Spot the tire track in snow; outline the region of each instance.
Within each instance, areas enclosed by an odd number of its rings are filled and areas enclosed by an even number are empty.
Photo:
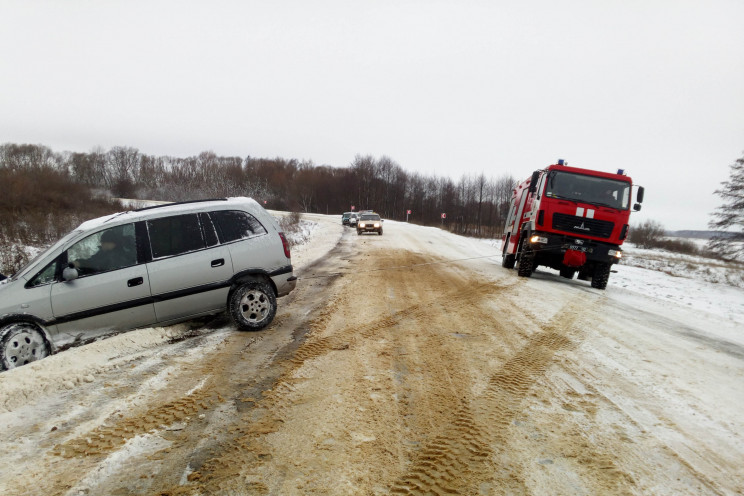
[[[520,409],[519,405],[531,387],[547,370],[555,353],[571,344],[570,340],[554,329],[548,328],[534,336],[508,361],[490,377],[488,388],[481,396],[473,399],[470,404],[464,403],[453,416],[453,420],[443,433],[426,445],[416,457],[406,473],[392,485],[391,492],[395,494],[421,495],[426,494],[475,494],[480,492],[482,484],[495,484],[499,488],[510,487],[519,490],[525,489],[512,467],[499,466],[499,458],[504,457],[497,446],[504,446],[508,440],[507,430]],[[493,481],[494,473],[499,479]],[[573,312],[564,312],[570,316]]]
[[[503,285],[462,280],[446,292],[436,292],[423,301],[358,326],[343,327],[329,336],[318,337],[326,328],[328,319],[324,317],[317,318],[311,324],[311,331],[306,339],[286,361],[287,367],[272,389],[264,392],[262,396],[254,405],[254,411],[261,412],[261,417],[254,423],[241,428],[241,436],[218,457],[206,462],[195,476],[189,494],[236,491],[237,466],[253,466],[253,473],[261,473],[261,466],[272,461],[271,448],[262,440],[268,435],[281,429],[284,422],[288,417],[287,409],[291,407],[289,398],[295,390],[295,384],[304,380],[293,377],[296,371],[309,361],[326,355],[330,352],[355,348],[367,340],[384,336],[384,332],[404,322],[411,323],[415,322],[422,327],[431,320],[433,314],[439,316],[447,314],[453,301],[464,301],[471,302],[496,295],[520,283],[517,279]],[[325,305],[330,315],[338,308],[344,308],[343,302],[348,298],[342,291]],[[262,481],[251,480],[252,494],[267,494],[271,492]],[[459,418],[462,423],[468,424],[468,413],[462,413]],[[435,341],[441,341],[441,337],[434,336]],[[446,344],[441,343],[434,346],[440,348]],[[453,283],[451,275],[447,281]],[[460,312],[468,306],[462,305]]]

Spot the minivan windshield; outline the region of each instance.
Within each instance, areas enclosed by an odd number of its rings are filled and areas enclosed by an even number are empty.
[[[629,209],[631,182],[560,171],[551,171],[548,175],[544,196],[551,198],[565,199],[623,210]]]
[[[70,239],[76,236],[83,231],[75,230],[70,232],[64,236],[55,243],[45,250],[42,251],[38,254],[30,261],[21,268],[10,277],[11,280],[15,280],[18,276],[38,261],[45,257],[47,253],[50,253],[57,249],[60,246],[67,243]]]
[[[47,253],[51,253],[59,247],[66,243],[69,239],[73,238],[82,232],[82,231],[77,230],[69,232],[63,236],[55,243],[51,246],[45,250],[40,252],[25,265],[16,271],[16,273],[10,276],[10,280],[14,281],[17,277],[21,275],[24,271],[30,267],[38,261],[45,257]]]

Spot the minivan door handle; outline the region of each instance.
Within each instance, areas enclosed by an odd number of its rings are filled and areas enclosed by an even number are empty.
[[[219,267],[224,265],[225,263],[225,261],[222,257],[221,259],[213,260],[211,263],[211,267]]]
[[[143,277],[137,277],[139,278],[134,278],[127,281],[127,286],[130,287],[141,285],[144,282]]]

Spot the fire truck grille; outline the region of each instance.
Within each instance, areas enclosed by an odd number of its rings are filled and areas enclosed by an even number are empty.
[[[601,238],[610,238],[614,226],[613,222],[574,216],[565,214],[555,213],[553,216],[553,228],[557,230],[583,234]]]

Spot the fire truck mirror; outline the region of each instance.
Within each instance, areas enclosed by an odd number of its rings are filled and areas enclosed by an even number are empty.
[[[637,212],[638,211],[640,211],[642,206],[638,203],[634,204],[633,210]]]
[[[534,193],[537,189],[537,183],[539,179],[540,174],[539,170],[533,172],[528,190],[529,193]]]
[[[641,186],[638,187],[637,196],[637,201],[638,203],[642,203],[643,202],[644,194],[645,189]],[[641,208],[637,209],[640,210],[640,209]]]

